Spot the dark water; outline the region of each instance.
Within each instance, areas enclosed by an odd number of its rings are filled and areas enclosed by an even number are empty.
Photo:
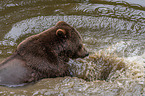
[[[27,37],[41,32],[55,25],[59,21],[65,21],[77,29],[81,34],[84,40],[84,44],[92,55],[84,59],[70,60],[69,64],[75,77],[53,78],[45,79],[40,81],[35,84],[31,84],[27,86],[21,87],[16,88],[0,87],[0,95],[28,95],[39,96],[43,95],[60,96],[125,96],[145,96],[145,70],[145,16],[145,5],[143,0],[105,0],[51,0],[27,0],[23,1],[19,0],[1,0],[0,3],[0,61],[7,57],[11,55],[14,51],[19,43]]]

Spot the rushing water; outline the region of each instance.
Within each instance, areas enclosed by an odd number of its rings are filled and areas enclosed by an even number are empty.
[[[145,9],[144,0],[103,0],[38,0],[27,0],[23,1],[19,0],[1,0],[0,3],[0,61],[9,56],[13,53],[19,43],[27,37],[41,32],[55,25],[59,21],[64,21],[68,23],[74,27],[79,31],[83,38],[84,44],[90,53],[91,54],[88,58],[74,60],[70,60],[69,65],[72,69],[71,70],[75,77],[53,78],[44,79],[34,84],[31,84],[27,86],[12,88],[13,86],[6,87],[2,86],[0,88],[0,95],[19,95],[38,96],[36,95],[66,96],[145,96],[145,37]]]

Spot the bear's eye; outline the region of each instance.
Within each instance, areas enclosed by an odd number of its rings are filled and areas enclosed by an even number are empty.
[[[79,49],[83,49],[81,48],[83,47],[81,43],[78,48]]]

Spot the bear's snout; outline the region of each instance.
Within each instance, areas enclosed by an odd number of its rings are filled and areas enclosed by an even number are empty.
[[[85,57],[88,56],[89,56],[89,55],[88,51],[85,55]]]
[[[80,57],[83,58],[89,56],[89,52],[85,49],[84,48],[84,53],[82,53]]]
[[[89,52],[83,47],[84,48],[80,48],[82,49],[80,50],[73,55],[72,58],[83,58],[89,55]]]

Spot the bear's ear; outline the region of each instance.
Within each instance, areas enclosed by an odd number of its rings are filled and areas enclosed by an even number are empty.
[[[56,34],[58,36],[62,38],[66,38],[66,31],[63,29],[57,29]]]
[[[60,22],[57,22],[56,26],[60,26],[64,25],[69,26],[66,22],[62,21],[58,21]]]

